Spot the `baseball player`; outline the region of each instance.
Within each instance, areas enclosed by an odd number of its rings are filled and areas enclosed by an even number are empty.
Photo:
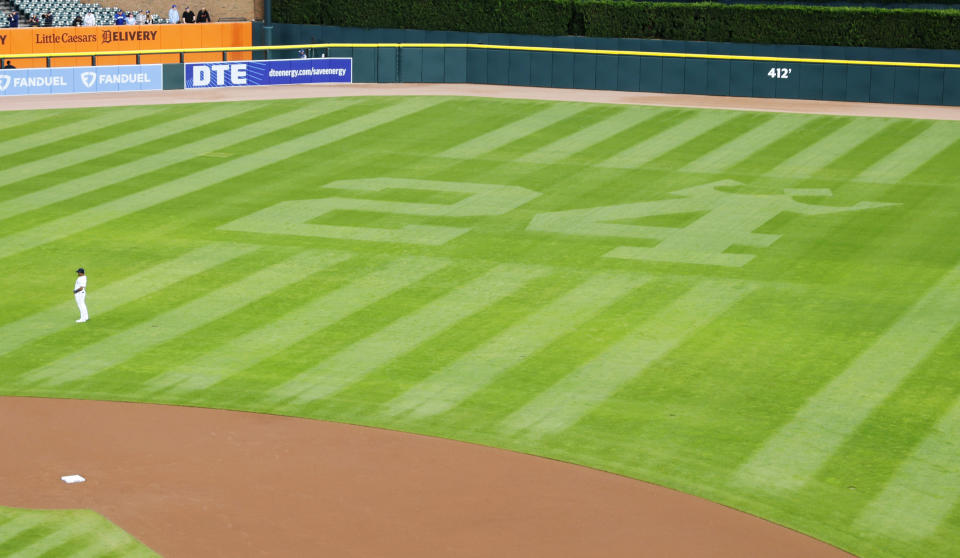
[[[77,323],[85,323],[88,319],[88,315],[85,300],[87,280],[84,268],[80,268],[76,270],[78,276],[75,283],[74,292],[75,299],[80,311],[80,319],[76,320]]]

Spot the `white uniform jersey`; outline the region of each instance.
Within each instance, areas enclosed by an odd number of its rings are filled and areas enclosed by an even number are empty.
[[[79,276],[76,280],[74,290],[80,289],[82,287],[85,289],[75,294],[83,294],[86,292],[86,288],[87,280],[86,276]]]

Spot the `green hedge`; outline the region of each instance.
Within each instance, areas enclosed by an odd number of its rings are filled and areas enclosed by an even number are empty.
[[[870,8],[844,8],[773,5],[731,5],[712,3],[675,3],[584,1],[576,5],[583,14],[586,35],[600,37],[630,37],[747,43],[885,47],[894,48],[960,48],[960,12],[949,10],[897,10]]]
[[[777,5],[733,5],[714,3],[672,3],[595,0],[273,0],[273,17],[276,22],[332,25],[350,27],[415,29],[510,33],[544,35],[575,35],[751,43],[946,49],[960,49],[960,10],[897,10],[872,8]]]
[[[350,27],[416,29],[516,33],[524,34],[565,35],[573,18],[573,2],[569,0],[273,0],[273,20],[284,23],[320,24]]]

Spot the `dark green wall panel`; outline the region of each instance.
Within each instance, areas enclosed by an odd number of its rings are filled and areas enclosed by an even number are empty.
[[[378,53],[377,66],[377,80],[382,83],[388,83],[399,81],[398,70],[398,48],[394,47],[382,47],[377,49]]]
[[[895,68],[886,66],[872,67],[870,73],[870,96],[869,100],[872,102],[891,103],[894,99],[895,75]]]
[[[708,64],[707,60],[701,59],[686,59],[683,66],[684,68],[683,92],[687,94],[694,94],[703,95],[708,93]]]
[[[634,56],[618,56],[618,62],[617,89],[624,91],[640,91],[641,58]]]
[[[552,87],[553,59],[553,54],[541,52],[532,52],[530,57],[531,67],[531,73],[530,84],[533,86],[546,87]]]
[[[378,69],[378,49],[372,48],[355,48],[353,54],[353,78],[355,82],[368,83],[378,81],[377,73]]]
[[[444,56],[446,49],[436,48],[424,48],[422,55],[422,81],[428,83],[441,83],[445,81],[444,71],[445,67]]]
[[[823,92],[824,64],[802,63],[797,65],[794,72],[797,76],[791,76],[791,78],[795,77],[799,82],[798,89],[798,94],[799,98],[808,99],[822,99]]]
[[[505,85],[509,83],[509,52],[502,50],[488,50],[486,63],[487,65],[487,74],[486,83],[490,84]]]
[[[467,80],[467,49],[461,47],[457,48],[444,48],[444,82],[451,83],[465,83]]]
[[[574,55],[567,53],[554,53],[553,57],[551,87],[572,88],[574,83]]]
[[[956,69],[944,69],[943,92],[943,104],[956,106],[960,104],[960,70]]]
[[[895,80],[893,98],[893,102],[898,103],[903,103],[914,104],[919,102],[919,68],[896,68],[894,78]]]
[[[748,97],[753,95],[753,62],[747,61],[736,60],[730,62],[730,95]]]
[[[596,57],[597,61],[596,66],[596,81],[595,88],[603,90],[614,90],[618,89],[618,82],[619,78],[618,73],[618,56],[610,55],[601,55]]]
[[[640,81],[639,90],[647,92],[663,92],[662,80],[663,76],[663,70],[662,58],[646,57],[642,57],[641,62]]]
[[[662,92],[667,93],[684,93],[684,59],[680,58],[662,58]]]
[[[514,51],[509,53],[508,62],[509,68],[508,81],[509,85],[526,86],[531,85],[531,53],[526,51]]]
[[[162,70],[162,86],[164,90],[171,90],[184,89],[185,85],[184,66],[183,64],[164,64]]]
[[[868,102],[870,97],[870,82],[871,72],[869,67],[847,65],[846,96],[846,101]]]
[[[422,82],[423,52],[423,48],[402,48],[400,51],[400,73],[399,80],[402,82],[411,82],[415,83]]]
[[[731,62],[720,60],[707,60],[707,84],[705,93],[711,95],[721,95],[723,96],[730,95],[731,77]]]
[[[574,76],[573,87],[579,89],[596,89],[597,56],[592,54],[574,54]]]
[[[943,94],[944,70],[939,68],[919,68],[918,73],[919,86],[918,89],[918,102],[922,104],[938,105],[943,103]]]
[[[846,100],[846,92],[847,66],[839,64],[823,64],[823,70],[824,76],[823,80],[822,99],[827,100]]]
[[[466,49],[466,81],[470,83],[476,83],[483,84],[487,83],[487,51],[478,49]]]

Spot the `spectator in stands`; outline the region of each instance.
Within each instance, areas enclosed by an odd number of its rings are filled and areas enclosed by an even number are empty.
[[[126,23],[126,25],[136,25],[136,21],[135,17],[132,12],[127,12],[125,17]]]
[[[54,18],[52,14],[49,10],[44,14],[43,15],[43,24],[45,27],[49,27],[53,26],[53,24]]]
[[[19,27],[19,14],[17,11],[13,11],[12,13],[7,16],[8,22],[8,27],[15,28]]]
[[[172,5],[168,13],[169,23],[176,24],[180,22],[180,15],[177,9],[177,5]]]
[[[118,10],[115,15],[115,24],[118,25],[124,25],[126,24],[126,20],[124,12],[122,10]]]
[[[144,12],[140,11],[141,12],[137,12],[135,19],[136,19],[136,24],[139,25],[144,25],[146,22],[146,16]]]
[[[145,21],[146,24],[154,24],[155,22],[155,18],[153,14],[152,14],[150,10],[146,10]]]
[[[83,17],[83,26],[96,26],[97,22],[96,21],[96,16],[92,12],[88,11]]]
[[[6,62],[2,69],[16,69],[16,67],[11,64],[10,60],[6,60]]]
[[[182,21],[185,23],[195,23],[195,13],[187,6],[182,14]]]
[[[38,26],[40,25],[40,21],[37,15],[33,14],[35,15],[31,15],[28,19],[28,25],[32,27],[34,26]]]
[[[197,23],[207,23],[211,21],[209,13],[205,8],[201,8],[197,15]]]
[[[84,20],[82,16],[78,14],[73,21],[71,25],[74,26],[81,26],[84,24]]]

